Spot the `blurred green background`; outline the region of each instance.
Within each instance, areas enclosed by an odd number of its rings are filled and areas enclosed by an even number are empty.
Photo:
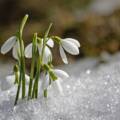
[[[73,62],[78,59],[89,56],[94,57],[100,56],[102,52],[106,51],[110,54],[114,54],[120,50],[120,0],[0,0],[0,48],[3,43],[8,38],[16,33],[17,30],[20,22],[22,18],[26,13],[29,14],[29,20],[24,31],[24,36],[25,44],[26,44],[30,43],[34,32],[38,32],[40,34],[38,35],[43,35],[48,26],[51,21],[54,25],[50,33],[52,35],[57,35],[63,38],[68,37],[70,37],[75,38],[81,42],[80,55],[78,56],[73,57],[69,55],[68,54],[69,60],[69,61]],[[58,48],[59,47],[55,46],[55,50],[53,51],[55,59],[54,58],[54,63],[55,65],[62,64],[59,54]],[[0,59],[9,58],[9,59],[13,59],[11,53],[10,51],[10,53],[5,56],[4,56],[0,54]]]

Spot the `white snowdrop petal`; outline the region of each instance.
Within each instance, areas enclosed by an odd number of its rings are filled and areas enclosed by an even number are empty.
[[[69,76],[65,71],[58,69],[54,69],[54,72],[57,76],[58,77],[62,79],[65,79],[69,77]]]
[[[73,55],[78,55],[79,54],[79,50],[77,46],[73,43],[69,41],[63,40],[62,41],[62,45],[65,50],[69,53]]]
[[[55,81],[58,89],[61,95],[64,95],[62,86],[61,85],[60,80],[59,79]]]
[[[25,49],[25,57],[28,58],[32,58],[32,43],[30,43]]]
[[[51,55],[51,51],[46,45],[45,50],[45,55],[47,56]]]
[[[54,47],[54,43],[52,39],[51,38],[47,41],[47,45],[52,48]]]
[[[43,84],[43,80],[39,79],[39,89],[38,93],[39,91],[39,96],[43,96],[43,87],[44,89]]]
[[[43,62],[46,63],[48,63],[51,59],[52,61],[52,54],[50,49],[46,46],[45,49],[43,58]]]
[[[78,40],[71,38],[66,38],[62,40],[64,40],[69,41],[73,43],[78,47],[80,47],[80,42],[79,44]]]
[[[44,90],[48,88],[49,84],[49,78],[50,80],[49,75],[47,72],[47,76],[46,74],[45,78],[43,82],[43,86],[44,88],[43,87]]]
[[[65,53],[63,48],[62,47],[62,46],[59,47],[60,51],[60,55],[62,59],[65,64],[68,64],[68,61]]]
[[[18,54],[19,50],[19,44],[20,43],[16,42],[13,48],[12,53],[13,57],[16,59],[18,59],[18,56],[19,52]]]
[[[17,39],[16,36],[14,36],[10,37],[2,46],[1,49],[1,53],[4,54],[10,51],[14,45]]]

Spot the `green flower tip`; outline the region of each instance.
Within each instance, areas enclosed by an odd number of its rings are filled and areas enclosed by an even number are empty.
[[[50,25],[51,26],[54,24],[51,22]]]
[[[34,33],[35,38],[37,38],[37,33]]]
[[[18,65],[14,65],[14,69],[13,67],[14,72],[18,72],[18,68],[19,70]]]
[[[24,16],[28,18],[30,16],[28,14],[24,14],[26,15]]]

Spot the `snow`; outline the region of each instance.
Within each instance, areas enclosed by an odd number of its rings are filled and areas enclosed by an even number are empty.
[[[7,89],[2,89],[0,93],[0,120],[119,120],[120,118],[120,113],[119,115],[120,107],[120,53],[117,54],[111,57],[109,54],[108,58],[102,56],[101,60],[106,60],[106,62],[101,64],[99,59],[87,58],[70,65],[61,67],[62,69],[67,71],[70,75],[71,77],[65,80],[62,80],[61,83],[63,87],[64,95],[61,96],[55,86],[55,82],[49,89],[48,98],[44,98],[41,96],[36,100],[32,100],[28,102],[26,101],[20,101],[18,105],[14,107],[13,104],[14,104],[15,90],[16,88],[12,86],[8,85]]]

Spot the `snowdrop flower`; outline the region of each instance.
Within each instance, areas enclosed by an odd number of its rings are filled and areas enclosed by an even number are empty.
[[[50,77],[48,71],[46,75],[45,73],[45,76],[42,82],[42,86],[41,86],[43,90],[47,89],[49,87],[50,83]]]
[[[52,39],[50,38],[49,38],[46,44],[50,47],[53,48],[54,47],[54,43]]]
[[[50,39],[47,42],[45,47],[45,51],[44,50],[43,61],[44,63],[48,63],[52,59],[52,54],[51,51],[49,47],[51,47],[51,48],[54,47],[54,43],[52,39]],[[25,49],[25,56],[26,56],[26,58],[32,58],[32,43],[29,44]],[[43,48],[43,39],[41,39],[42,42],[37,44],[37,47],[39,52],[39,55],[41,55],[42,49]],[[48,46],[50,46],[48,47]]]
[[[60,55],[62,59],[65,64],[68,64],[68,61],[65,53],[64,50],[72,55],[78,55],[79,54],[79,50],[80,44],[76,39],[70,38],[64,38],[66,39],[61,39],[60,44],[59,51],[60,49]]]
[[[59,79],[54,82],[58,85],[57,86],[59,91],[62,96],[63,94],[63,90],[61,84],[61,82],[59,81],[67,79],[69,76],[65,71],[58,69],[54,69],[54,72],[55,74],[58,78]]]
[[[60,82],[61,78],[63,80],[69,77],[69,76],[65,71],[58,69],[53,69],[54,74],[57,76],[57,80],[54,81],[56,84],[59,91],[62,96],[63,94],[63,90]],[[50,76],[48,71],[47,73],[44,80],[43,80],[42,84],[42,88],[43,90],[47,89],[52,81],[50,81]]]
[[[10,75],[6,77],[7,82],[10,84],[14,84],[15,80],[15,75]],[[29,77],[26,73],[25,76],[27,86],[29,82],[30,77],[29,79]],[[18,79],[20,74],[18,71]]]
[[[10,37],[2,46],[1,49],[1,53],[4,54],[8,53],[13,47],[12,54],[15,59],[18,59],[18,54],[19,44],[17,40],[17,37],[15,36]]]
[[[50,61],[52,61],[52,53],[50,49],[48,49],[50,48],[46,46],[45,49],[43,57],[43,63],[46,64]],[[39,52],[41,52],[40,50]]]

